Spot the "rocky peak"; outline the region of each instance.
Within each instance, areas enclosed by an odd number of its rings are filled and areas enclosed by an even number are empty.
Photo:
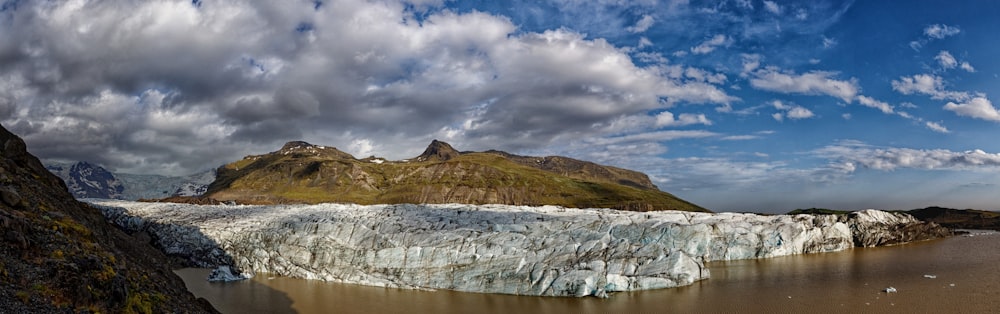
[[[316,147],[316,146],[307,142],[303,141],[290,141],[283,145],[283,146],[280,151],[285,151],[298,149]]]
[[[421,155],[416,158],[419,161],[435,160],[438,161],[445,161],[459,156],[461,153],[455,149],[450,144],[434,139]]]
[[[304,156],[315,156],[330,157],[344,159],[355,159],[354,156],[333,147],[311,144],[304,141],[290,141],[283,145],[283,147],[278,151],[271,154],[290,155],[301,157]],[[252,156],[248,156],[249,159]]]

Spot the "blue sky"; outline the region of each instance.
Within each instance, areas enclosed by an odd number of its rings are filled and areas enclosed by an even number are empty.
[[[664,190],[717,211],[781,212],[806,207],[907,209],[935,205],[999,210],[1000,114],[996,108],[1000,20],[1000,3],[992,1],[606,1],[553,0],[549,1],[297,1],[277,3],[206,1],[71,1],[56,3],[5,0],[0,15],[0,123],[26,139],[32,152],[48,160],[89,160],[122,172],[185,174],[214,167],[242,156],[275,150],[285,141],[302,139],[339,148],[360,157],[375,155],[399,160],[417,155],[431,139],[444,140],[463,150],[499,149],[530,155],[563,155],[646,172]]]

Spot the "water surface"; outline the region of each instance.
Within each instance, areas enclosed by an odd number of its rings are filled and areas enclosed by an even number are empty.
[[[248,281],[229,283],[209,283],[204,280],[209,271],[202,269],[184,269],[176,271],[195,295],[206,298],[223,313],[533,313],[680,312],[718,313],[749,312],[950,312],[982,313],[1000,311],[1000,234],[957,237],[889,247],[854,249],[842,252],[804,255],[765,259],[709,263],[711,278],[686,287],[615,294],[608,299],[535,297],[437,291],[420,291],[372,287],[260,275]],[[897,289],[898,293],[887,293],[882,290],[890,286]]]

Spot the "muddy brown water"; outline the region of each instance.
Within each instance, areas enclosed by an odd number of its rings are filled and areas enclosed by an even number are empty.
[[[686,287],[615,294],[606,299],[536,297],[438,291],[421,291],[373,287],[259,275],[251,280],[232,283],[209,283],[204,280],[209,271],[204,269],[183,269],[176,271],[195,295],[206,298],[223,313],[557,313],[771,313],[779,312],[810,313],[822,312],[847,313],[1000,313],[1000,234],[964,236],[889,247],[856,249],[840,252],[763,259],[710,263],[711,278]],[[884,288],[896,287],[897,293],[885,293]]]

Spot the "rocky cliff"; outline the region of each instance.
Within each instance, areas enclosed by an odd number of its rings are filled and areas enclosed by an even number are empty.
[[[313,145],[305,142],[290,142],[276,152],[251,156],[219,168],[218,177],[208,188],[205,197],[217,200],[253,204],[344,202],[361,204],[442,203],[530,205],[555,205],[580,208],[595,207],[643,211],[666,210],[708,211],[660,190],[642,173],[559,156],[541,157],[520,156],[498,151],[476,152],[460,152],[448,144],[435,140],[417,157],[399,162],[373,157],[358,159],[333,147]]]
[[[857,245],[875,245],[930,238],[948,233],[941,227],[916,221],[907,215],[868,210],[849,216],[823,215],[765,215],[726,213],[715,214],[675,211],[664,211],[643,213],[605,209],[574,209],[550,206],[537,207],[493,205],[378,205],[370,206],[339,204],[258,206],[204,206],[168,203],[142,203],[94,200],[110,220],[133,232],[148,232],[165,251],[202,267],[231,266],[247,273],[264,272],[287,276],[380,286],[548,296],[602,296],[612,292],[683,286],[710,277],[704,262],[843,250]],[[927,234],[899,236],[899,230],[927,230]]]
[[[148,244],[141,233],[133,237],[107,223],[99,210],[74,200],[63,181],[48,171],[38,159],[28,153],[24,142],[0,126],[0,237],[0,313],[96,313],[183,312],[194,313],[215,311],[207,303],[196,300],[165,263],[166,256]]]

